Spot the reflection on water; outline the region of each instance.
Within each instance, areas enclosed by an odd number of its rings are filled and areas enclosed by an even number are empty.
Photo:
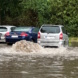
[[[14,53],[9,52],[5,52],[8,51],[7,48],[5,50],[1,49],[0,54],[0,78],[78,78],[78,55],[77,51],[78,53],[78,48],[76,47],[77,48],[72,48],[72,47],[67,49],[65,48],[54,49],[49,48],[51,49],[46,49],[47,52],[37,53],[18,53],[14,52]]]

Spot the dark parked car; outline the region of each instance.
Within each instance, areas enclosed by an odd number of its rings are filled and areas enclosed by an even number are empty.
[[[21,40],[25,40],[30,41],[37,42],[37,34],[39,30],[39,28],[35,27],[16,27],[12,30],[14,31],[8,32],[5,34],[6,43],[8,44],[11,43],[14,43]]]

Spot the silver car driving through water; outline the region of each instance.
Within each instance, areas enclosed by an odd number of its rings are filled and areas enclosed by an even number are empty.
[[[64,46],[68,46],[68,43],[69,39],[66,31],[63,25],[55,25],[45,24],[47,25],[42,25],[38,33],[38,40],[37,40],[40,45],[43,46],[58,46],[56,47]]]

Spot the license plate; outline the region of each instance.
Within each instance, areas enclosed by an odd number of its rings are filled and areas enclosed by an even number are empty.
[[[55,37],[48,36],[44,36],[45,39],[55,39]]]
[[[54,37],[47,37],[47,39],[54,39]]]
[[[10,37],[14,38],[18,38],[18,36],[17,35],[13,35]]]

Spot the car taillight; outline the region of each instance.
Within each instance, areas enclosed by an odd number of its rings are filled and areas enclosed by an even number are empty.
[[[5,36],[9,36],[10,34],[8,31],[5,35]]]
[[[38,38],[40,38],[40,32],[38,32]]]
[[[28,36],[28,34],[24,32],[22,32],[20,36]]]
[[[60,40],[64,39],[63,38],[63,33],[61,33],[59,37]]]

